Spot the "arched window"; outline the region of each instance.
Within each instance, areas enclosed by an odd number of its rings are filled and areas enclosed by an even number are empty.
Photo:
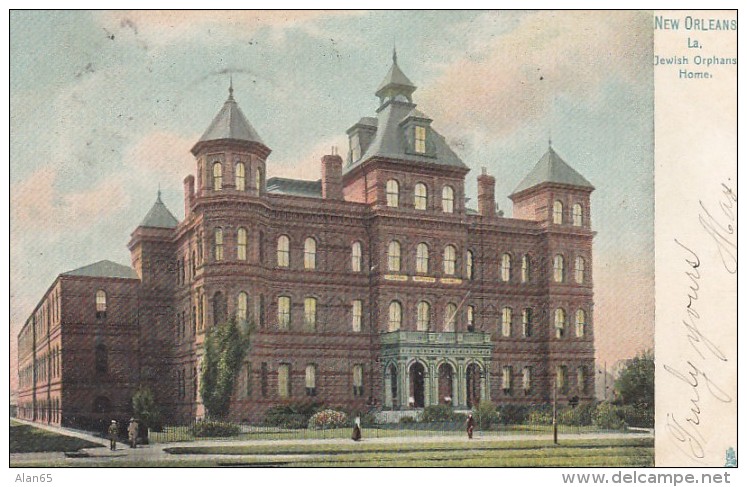
[[[447,245],[444,250],[444,260],[443,264],[444,266],[444,274],[449,275],[454,275],[456,267],[456,251],[455,247],[451,245]]]
[[[531,367],[527,366],[523,368],[522,377],[522,385],[525,395],[529,393],[531,389]]]
[[[454,189],[450,186],[444,186],[442,189],[442,208],[444,213],[454,213]]]
[[[247,260],[247,232],[246,228],[240,227],[237,232],[237,256],[238,260]]]
[[[564,260],[563,256],[558,254],[554,257],[553,262],[553,271],[554,281],[560,283],[564,281]]]
[[[353,377],[353,395],[358,397],[362,397],[364,392],[363,383],[363,366],[359,364],[353,366],[353,371],[352,369]]]
[[[573,205],[572,211],[573,225],[579,227],[583,225],[583,209],[581,204],[577,203]]]
[[[95,369],[96,373],[101,374],[106,374],[108,371],[108,351],[106,346],[102,344],[98,344],[95,349]]]
[[[416,152],[421,154],[426,152],[426,143],[427,131],[426,127],[422,126],[415,126],[415,143],[414,147]]]
[[[304,268],[308,270],[316,269],[316,240],[310,237],[305,239],[304,244]]]
[[[566,314],[564,309],[559,308],[555,310],[555,321],[554,319],[555,334],[556,338],[561,338],[564,336],[564,332],[566,323]]]
[[[107,309],[107,296],[105,290],[98,290],[95,295],[96,313],[96,318],[105,318]]]
[[[360,272],[362,268],[362,258],[361,243],[357,241],[352,244],[351,251],[351,268],[353,272]]]
[[[396,180],[392,179],[387,181],[386,186],[386,203],[388,207],[399,207],[399,184]]]
[[[427,244],[423,243],[418,243],[416,250],[416,272],[421,273],[427,273],[429,265],[429,250]]]
[[[502,387],[504,394],[510,393],[512,386],[511,380],[512,378],[512,366],[502,366]]]
[[[525,308],[522,312],[522,333],[524,337],[530,337],[532,333],[532,308]]]
[[[466,258],[466,276],[468,280],[474,280],[474,255],[472,251],[467,251]]]
[[[399,272],[401,268],[401,251],[399,242],[395,241],[390,241],[388,248],[388,271]]]
[[[530,258],[528,254],[522,255],[521,279],[521,283],[525,283],[529,282],[530,276]]]
[[[586,323],[586,318],[585,311],[579,308],[576,313],[576,324],[575,328],[577,337],[584,337],[585,333]]]
[[[354,300],[352,303],[352,332],[360,332],[362,329],[362,300]]]
[[[223,261],[223,232],[221,228],[216,228],[214,232],[214,259],[217,261]]]
[[[227,300],[222,292],[219,291],[214,294],[212,301],[213,313],[213,324],[216,325],[221,324],[225,322],[227,317]]]
[[[470,305],[466,308],[467,330],[470,331],[474,331],[475,327],[475,307],[471,305]]]
[[[567,367],[563,365],[558,365],[560,366],[556,366],[556,386],[559,391],[565,392],[567,385]]]
[[[425,184],[421,183],[417,183],[415,186],[414,197],[414,205],[415,209],[420,210],[426,210],[427,206],[427,188]]]
[[[563,202],[556,200],[553,204],[553,224],[563,224]]]
[[[586,370],[584,366],[579,366],[577,369],[577,388],[579,392],[584,393],[586,392]]]
[[[239,322],[244,322],[247,320],[248,298],[247,293],[242,291],[238,295],[237,302],[237,306],[236,317]]]
[[[503,337],[511,337],[512,319],[512,309],[509,307],[503,307],[502,310],[501,328]]]
[[[213,188],[216,192],[222,189],[222,181],[223,177],[222,172],[222,163],[217,162],[212,165],[213,175]]]
[[[585,265],[585,261],[581,256],[576,257],[574,273],[576,283],[581,284],[584,282]]]
[[[236,190],[241,191],[245,191],[246,186],[246,182],[245,166],[243,162],[238,162],[235,167],[235,184]]]
[[[401,304],[397,301],[392,301],[389,306],[388,331],[392,332],[401,329],[402,313],[402,308]]]
[[[290,249],[289,250],[290,244],[289,239],[286,235],[282,235],[278,237],[277,244],[277,266],[285,268],[289,267]]]
[[[291,304],[290,297],[286,296],[278,296],[278,328],[282,330],[288,330],[290,325],[291,317]]]
[[[418,331],[428,331],[430,326],[430,304],[424,301],[420,301],[417,306],[417,322],[416,326]]]
[[[304,322],[305,330],[311,332],[316,331],[317,315],[317,299],[312,297],[307,297],[304,301]]]
[[[278,393],[279,397],[284,398],[289,398],[291,390],[290,375],[290,364],[280,364],[278,368]]]
[[[255,186],[258,194],[262,193],[261,192],[262,182],[262,168],[258,167],[255,174]]]
[[[305,374],[305,380],[306,396],[316,396],[316,366],[312,364],[306,365]]]
[[[448,303],[445,310],[444,325],[443,332],[452,332],[456,331],[457,305],[453,303]]]
[[[503,253],[501,259],[501,280],[504,282],[509,282],[511,275],[511,256],[507,253]]]

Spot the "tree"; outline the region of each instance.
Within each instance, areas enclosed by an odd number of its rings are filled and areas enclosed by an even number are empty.
[[[149,387],[141,386],[132,397],[132,406],[135,417],[141,422],[141,426],[144,428],[144,432],[147,432],[147,427],[158,431],[161,427],[161,413],[154,396]]]
[[[618,402],[623,405],[628,405],[641,406],[653,409],[654,403],[654,378],[655,370],[654,357],[652,351],[645,351],[628,361],[615,382],[615,386],[618,396]]]
[[[249,336],[251,327],[247,327],[246,334],[240,331],[235,319],[232,317],[229,321],[212,326],[205,339],[200,391],[203,403],[210,417],[218,419],[224,418],[228,413],[237,375],[244,355],[249,345]]]

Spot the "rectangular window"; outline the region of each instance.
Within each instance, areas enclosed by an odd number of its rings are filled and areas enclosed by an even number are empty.
[[[502,386],[504,394],[508,394],[511,389],[512,368],[509,366],[504,366],[502,369]]]
[[[316,298],[305,298],[304,303],[304,323],[306,331],[316,331],[317,313],[317,302]]]
[[[524,337],[530,337],[532,332],[531,315],[532,311],[531,308],[525,308],[522,313],[522,329]]]
[[[245,393],[246,397],[251,397],[252,391],[252,368],[251,363],[245,363]]]
[[[278,299],[278,325],[279,329],[284,330],[288,330],[290,326],[291,317],[291,313],[290,306],[291,306],[290,297],[284,296],[280,296]]]
[[[511,308],[504,307],[502,311],[502,337],[511,337],[511,332],[512,312]]]
[[[305,387],[307,396],[316,396],[316,365],[307,365],[305,372]]]
[[[260,391],[262,397],[267,397],[268,391],[268,366],[266,362],[262,362],[260,370]]]
[[[566,366],[556,366],[556,387],[559,392],[564,393],[566,389],[567,381],[567,370]]]
[[[523,384],[522,384],[525,394],[528,394],[531,390],[531,367],[527,367],[529,366],[523,368],[522,379]]]
[[[282,398],[286,398],[290,397],[290,364],[280,364],[278,368],[278,396]]]
[[[354,300],[352,304],[352,328],[353,332],[361,332],[362,326],[362,300]]]
[[[426,153],[426,134],[427,132],[425,127],[421,126],[415,126],[415,152],[420,153]]]
[[[586,375],[584,366],[579,366],[577,370],[577,388],[580,393],[586,393]]]
[[[354,365],[353,370],[353,395],[356,397],[362,397],[364,392],[363,387],[363,365]]]
[[[474,331],[475,327],[474,318],[475,310],[474,306],[468,306],[467,309],[466,313],[467,317],[467,330],[471,332],[472,331]]]

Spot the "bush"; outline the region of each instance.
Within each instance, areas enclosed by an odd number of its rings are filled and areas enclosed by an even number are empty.
[[[432,405],[424,408],[421,418],[421,421],[425,423],[440,422],[448,422],[457,420],[457,415],[451,405]]]
[[[322,403],[312,402],[297,402],[271,407],[265,412],[264,425],[273,426],[289,429],[305,429],[311,416],[323,408]]]
[[[408,424],[417,423],[417,419],[415,417],[407,416],[404,416],[400,417],[399,422],[401,424]]]
[[[239,426],[231,423],[216,421],[197,421],[192,427],[192,434],[196,437],[224,437],[237,436],[240,432]]]
[[[617,430],[624,429],[626,426],[621,408],[607,402],[603,402],[598,404],[592,415],[592,423],[599,428]]]
[[[629,405],[620,407],[620,412],[625,423],[629,426],[648,428],[654,427],[654,412],[653,407],[649,407],[642,405]]]
[[[526,419],[526,422],[531,425],[552,425],[552,406],[543,404],[544,405],[533,405],[531,406]]]
[[[494,425],[499,424],[500,418],[495,404],[487,400],[485,400],[480,402],[478,406],[473,409],[473,416],[476,423],[481,429],[487,429]]]
[[[515,424],[522,424],[527,420],[530,410],[529,406],[505,404],[497,407],[498,419],[499,423],[504,425]]]
[[[558,411],[558,424],[572,426],[587,426],[592,424],[592,417],[597,405],[591,401],[577,406],[574,408],[568,407]]]
[[[326,429],[339,428],[348,426],[348,416],[343,412],[330,409],[326,409],[315,413],[309,418],[308,425],[308,429]]]

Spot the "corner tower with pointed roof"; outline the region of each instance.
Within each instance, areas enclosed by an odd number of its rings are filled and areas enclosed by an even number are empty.
[[[266,175],[265,162],[271,151],[265,144],[238,105],[233,96],[233,86],[232,81],[229,88],[229,95],[223,106],[191,151],[196,158],[197,165],[196,196],[211,194],[220,191],[236,191],[257,196],[263,195]]]
[[[549,142],[547,151],[509,197],[514,202],[513,212],[514,218],[538,221],[548,226],[570,226],[590,229],[590,196],[594,188],[592,184],[563,160]]]

